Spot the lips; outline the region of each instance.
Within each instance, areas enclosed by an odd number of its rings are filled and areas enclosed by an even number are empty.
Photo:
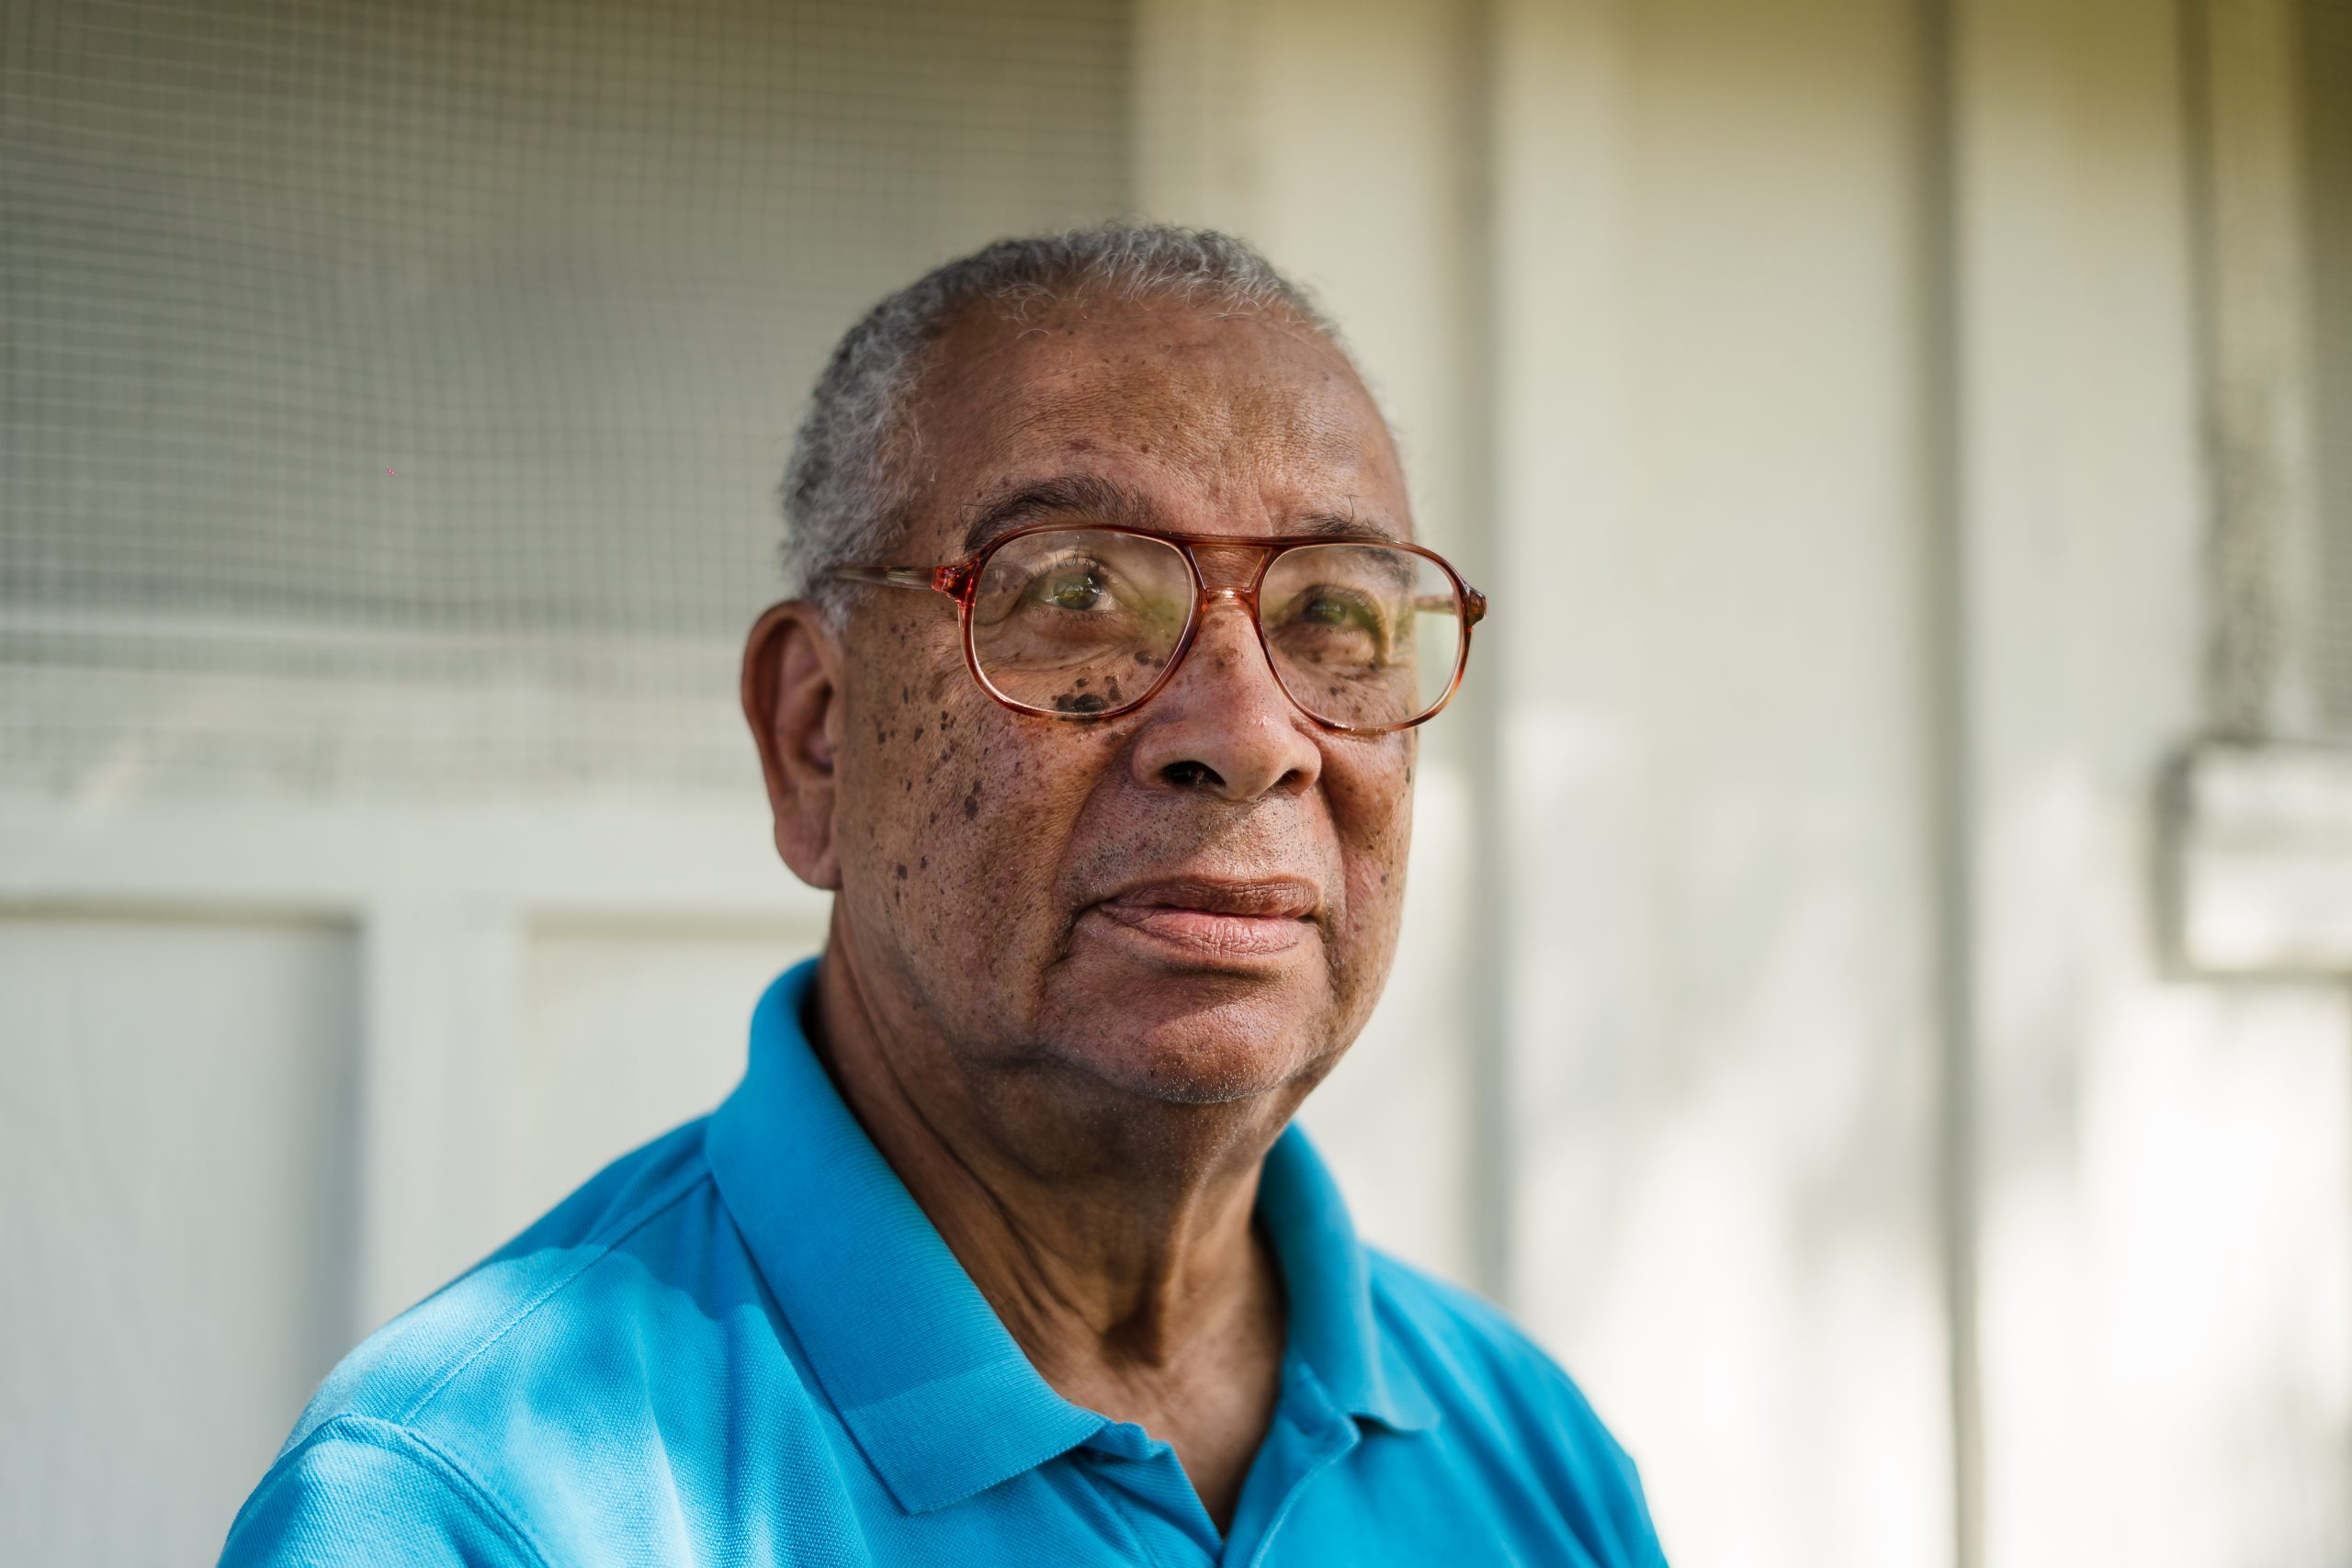
[[[1206,960],[1270,957],[1291,950],[1310,936],[1320,900],[1312,885],[1295,879],[1246,880],[1180,878],[1154,881],[1130,886],[1093,906],[1091,911],[1152,945],[1170,950],[1171,954]]]

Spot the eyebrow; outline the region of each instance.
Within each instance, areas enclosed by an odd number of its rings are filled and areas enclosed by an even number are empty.
[[[963,543],[967,555],[977,554],[997,536],[1026,524],[1064,516],[1083,517],[1086,521],[1174,533],[1148,496],[1098,474],[1075,473],[1020,483],[972,507]],[[1292,518],[1283,532],[1310,536],[1357,537],[1399,542],[1397,533],[1383,525],[1355,515],[1315,512]]]
[[[1161,526],[1161,519],[1145,496],[1099,475],[1078,473],[1022,483],[975,507],[964,538],[967,554],[977,553],[997,536],[1026,523],[1075,514],[1094,521],[1144,528]]]

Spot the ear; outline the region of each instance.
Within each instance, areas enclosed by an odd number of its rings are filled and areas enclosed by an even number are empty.
[[[834,826],[842,705],[841,648],[815,604],[796,599],[772,606],[755,624],[747,641],[741,675],[741,701],[759,751],[774,818],[774,841],[782,859],[801,880],[821,889],[837,890],[841,884]]]

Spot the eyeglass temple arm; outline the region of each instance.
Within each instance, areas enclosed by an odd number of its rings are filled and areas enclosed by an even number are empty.
[[[1476,625],[1482,621],[1487,610],[1487,602],[1484,592],[1465,587],[1461,610],[1464,626]],[[1415,595],[1411,602],[1415,610],[1443,615],[1456,610],[1456,599],[1451,594]]]
[[[835,567],[826,574],[830,579],[938,592],[961,602],[973,576],[973,562],[959,562],[933,568],[866,566],[854,565]]]
[[[834,580],[875,583],[928,590],[933,586],[933,571],[929,569],[906,567],[895,568],[866,566],[842,566],[831,569],[827,575]]]

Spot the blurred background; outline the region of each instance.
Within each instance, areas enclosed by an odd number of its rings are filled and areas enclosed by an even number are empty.
[[[774,488],[821,355],[875,297],[989,237],[1130,214],[1231,228],[1322,294],[1401,430],[1425,534],[1495,596],[1463,706],[1429,730],[1404,955],[1372,1031],[1306,1113],[1374,1241],[1504,1301],[1568,1365],[1637,1459],[1679,1568],[2252,1568],[2352,1560],[2352,0],[688,0],[682,4],[0,3],[0,1562],[34,1565],[206,1561],[316,1382],[343,1350],[625,1149],[724,1094],[763,982],[818,944],[827,908],[776,864],[732,690],[740,636],[776,587]]]

